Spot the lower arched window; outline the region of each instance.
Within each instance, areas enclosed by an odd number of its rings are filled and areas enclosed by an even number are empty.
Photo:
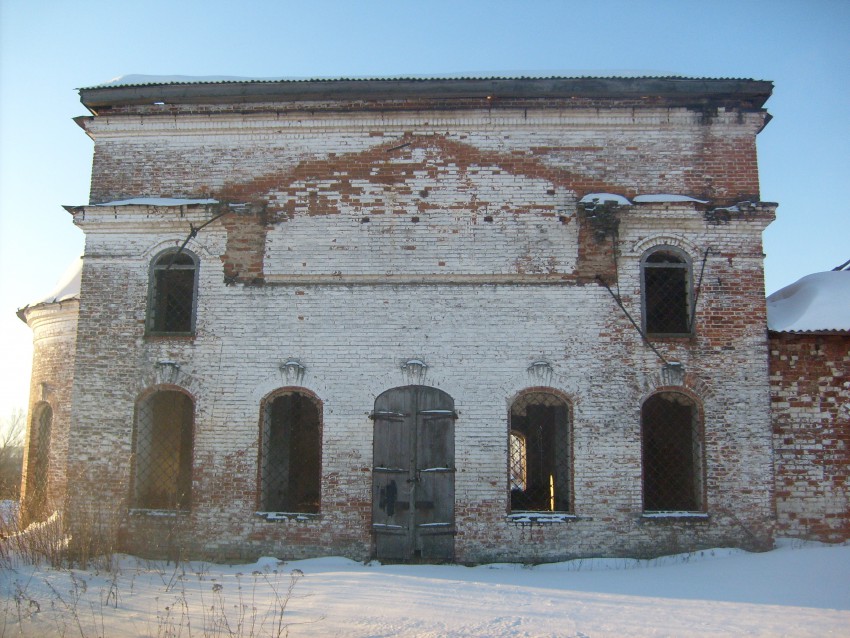
[[[26,477],[24,508],[27,520],[31,522],[43,520],[49,515],[48,498],[50,451],[53,412],[51,406],[46,403],[39,403],[35,407],[31,424]]]
[[[703,463],[702,440],[699,424],[699,411],[696,402],[687,395],[677,392],[660,392],[650,397],[644,402],[641,415],[642,438],[643,494],[644,511],[651,512],[676,511],[701,511],[703,507]]]
[[[259,465],[260,470],[259,503],[260,510],[270,512],[318,513],[320,508],[321,482],[321,403],[308,393],[297,391],[284,391],[266,400],[263,408]]]
[[[189,510],[191,503],[194,401],[182,392],[174,390],[161,390],[144,397],[137,405],[134,435],[134,475],[132,499],[134,507],[144,509]]]
[[[510,505],[512,511],[556,511],[567,512],[571,510],[571,447],[569,425],[570,414],[567,402],[555,394],[547,392],[528,392],[516,399],[511,407],[508,447],[509,451],[509,473]]]

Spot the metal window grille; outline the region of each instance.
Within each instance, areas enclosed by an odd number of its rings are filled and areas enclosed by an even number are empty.
[[[698,426],[696,406],[690,398],[680,393],[667,392],[654,395],[645,402],[642,409],[643,496],[645,511],[697,511],[701,509],[702,444]]]
[[[511,409],[509,448],[512,454],[510,471],[511,511],[570,511],[571,457],[570,451],[569,410],[567,403],[555,395],[543,392],[532,392],[524,395],[515,401]],[[519,452],[520,446],[516,445],[511,449],[512,442],[520,437],[524,439],[525,484],[515,480],[520,467],[513,464],[513,450]]]
[[[134,442],[134,503],[137,508],[189,510],[191,502],[193,439],[193,402],[187,395],[176,391],[158,391],[138,403]]]
[[[524,435],[516,431],[510,431],[509,454],[510,478],[510,486],[512,491],[515,490],[524,491],[527,486],[527,449],[526,439]]]
[[[690,267],[686,260],[671,252],[660,250],[649,255],[643,262],[643,286],[645,329],[647,334],[686,334],[690,332]]]
[[[149,330],[154,333],[192,333],[193,327],[197,266],[194,258],[184,251],[179,253],[169,252],[159,257],[153,265],[151,282],[152,290],[149,309]]]
[[[276,397],[265,404],[261,443],[260,472],[260,510],[267,511],[318,513],[320,505],[321,479],[321,415],[319,405],[312,398],[298,392],[290,392]]]
[[[37,521],[44,520],[49,513],[48,506],[49,460],[53,412],[51,407],[45,403],[36,408],[30,435],[30,446],[27,469],[26,501],[25,506],[28,521]]]

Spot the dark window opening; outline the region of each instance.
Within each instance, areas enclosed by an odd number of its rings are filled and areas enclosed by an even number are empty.
[[[159,256],[153,263],[150,282],[151,290],[148,311],[148,329],[151,334],[191,334],[194,328],[197,270],[197,262],[194,256],[184,250],[180,252],[170,251]]]
[[[571,463],[569,421],[569,409],[566,401],[552,394],[541,392],[526,393],[515,401],[510,411],[509,453],[509,482],[512,511],[570,511]]]
[[[153,509],[189,510],[191,503],[192,465],[193,445],[193,400],[179,391],[159,391],[143,399],[138,405],[134,441],[134,478],[133,503],[136,508]]]
[[[306,395],[298,392],[288,392],[266,402],[261,437],[260,464],[260,510],[267,511],[309,513],[318,513],[320,508],[321,478],[321,411],[318,402]]]
[[[27,520],[31,522],[45,520],[50,513],[48,503],[49,463],[53,410],[47,403],[42,403],[36,406],[31,426],[27,470],[24,508]]]
[[[687,334],[691,332],[690,319],[690,265],[686,259],[672,251],[664,250],[657,250],[646,257],[642,263],[644,311],[645,330],[647,334]]]
[[[698,426],[697,407],[689,397],[679,393],[667,392],[654,395],[645,402],[642,409],[642,449],[644,510],[648,512],[667,511],[700,511],[702,507],[702,444]]]

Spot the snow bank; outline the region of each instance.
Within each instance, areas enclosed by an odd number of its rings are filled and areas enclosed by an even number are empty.
[[[767,321],[769,330],[780,332],[850,331],[850,271],[830,271],[809,275],[767,297]]]
[[[846,587],[850,564],[850,547],[785,542],[774,551],[756,554],[730,549],[715,549],[650,560],[622,559],[587,559],[547,565],[492,564],[472,568],[454,565],[395,565],[365,564],[335,557],[286,562],[267,557],[247,565],[219,565],[197,562],[174,564],[120,556],[116,573],[27,567],[0,571],[0,618],[5,613],[10,636],[98,635],[136,637],[159,635],[245,635],[336,636],[343,638],[390,636],[405,638],[571,636],[807,636],[846,635],[850,622],[850,588]]]

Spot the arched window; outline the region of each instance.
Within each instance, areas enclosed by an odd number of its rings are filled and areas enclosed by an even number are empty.
[[[147,330],[149,334],[193,334],[195,327],[197,285],[199,259],[187,250],[172,249],[159,254],[151,263],[147,317]]]
[[[516,399],[511,407],[509,435],[509,481],[512,511],[556,511],[567,512],[571,510],[571,464],[570,413],[567,402],[555,394],[547,392],[528,392]]]
[[[259,463],[260,487],[259,507],[261,511],[304,513],[318,513],[320,509],[321,479],[322,410],[320,402],[305,392],[285,391],[266,400],[263,408]]]
[[[24,508],[27,520],[31,522],[43,520],[50,514],[48,504],[49,464],[53,411],[49,404],[42,402],[35,406],[30,430]]]
[[[644,255],[641,261],[644,329],[647,335],[686,335],[691,333],[691,293],[692,289],[690,259],[680,250],[667,246],[661,246],[653,249]]]
[[[174,390],[161,390],[146,396],[137,404],[133,443],[134,461],[134,475],[132,500],[134,507],[144,509],[189,510],[191,503],[193,445],[193,400],[182,392]]]
[[[642,436],[643,496],[644,511],[650,512],[669,511],[701,511],[703,507],[703,455],[698,406],[689,396],[678,392],[660,392],[647,399],[642,406],[641,418]]]

